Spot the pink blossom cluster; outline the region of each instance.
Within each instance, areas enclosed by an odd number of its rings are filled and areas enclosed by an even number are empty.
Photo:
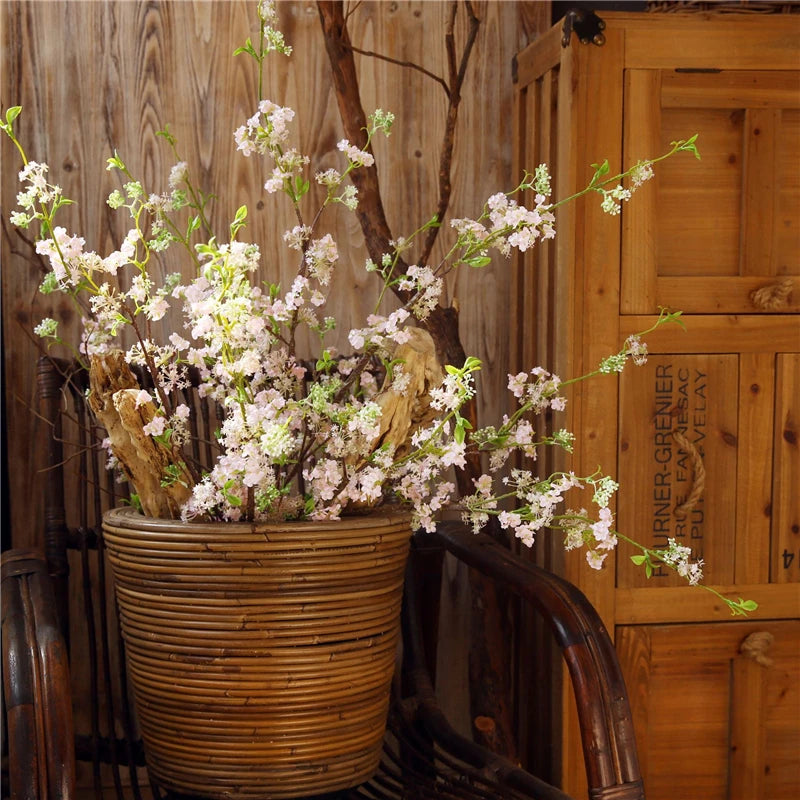
[[[330,346],[315,367],[300,362],[295,351],[295,331],[300,324],[323,335],[329,322],[319,320],[316,309],[325,304],[339,256],[335,240],[303,222],[297,203],[307,159],[289,145],[291,110],[265,100],[234,136],[243,155],[265,155],[274,165],[264,188],[289,194],[300,219],[282,238],[300,256],[297,273],[288,288],[257,285],[251,278],[260,265],[259,247],[235,238],[247,212],[239,209],[228,243],[212,237],[196,246],[196,275],[187,282],[173,274],[157,286],[146,266],[151,254],[177,240],[169,217],[187,206],[188,164],[180,161],[169,170],[169,193],[148,196],[136,181],[130,181],[108,201],[129,211],[135,223],[117,251],[104,258],[84,250],[85,241],[54,225],[36,248],[51,261],[53,289],[90,295],[82,348],[88,355],[114,347],[121,327],[142,318],[150,323],[164,319],[173,300],[182,304],[185,336],[175,330],[160,344],[139,327],[136,342],[125,354],[129,363],[150,370],[158,388],[137,394],[137,402],[151,407],[145,433],[172,448],[187,440],[189,407],[166,399],[187,388],[189,367],[199,375],[199,393],[219,403],[223,414],[217,438],[218,456],[196,483],[183,518],[258,519],[285,515],[332,520],[351,508],[372,506],[392,492],[411,505],[414,524],[432,531],[443,508],[452,501],[455,487],[445,475],[465,466],[469,448],[488,453],[488,472],[475,481],[475,492],[462,500],[464,518],[477,530],[492,517],[528,547],[543,528],[563,528],[567,549],[586,544],[589,564],[598,568],[616,542],[609,502],[617,486],[610,478],[559,472],[541,479],[529,469],[504,469],[513,452],[533,463],[541,446],[572,448],[572,437],[566,430],[539,436],[532,419],[546,410],[561,411],[566,407],[559,377],[539,367],[508,376],[508,387],[520,407],[499,426],[469,432],[459,410],[474,394],[473,372],[481,365],[469,358],[463,368],[448,366],[440,385],[430,389],[431,420],[416,428],[403,449],[381,444],[382,406],[373,399],[377,385],[364,364],[376,355],[393,364],[385,379],[396,393],[407,389],[409,378],[402,363],[391,362],[397,346],[409,341],[411,316],[424,320],[439,301],[447,266],[411,265],[399,276],[394,274],[399,254],[412,247],[413,237],[398,240],[373,270],[408,296],[406,305],[384,314],[377,310],[347,336],[356,356],[335,360]],[[505,193],[492,194],[478,220],[453,220],[458,238],[451,252],[456,262],[481,266],[489,247],[524,250],[554,235],[554,217],[546,199],[550,177],[542,165],[523,188],[536,188],[535,207],[529,210]],[[336,148],[348,158],[344,173],[331,168],[317,173],[317,180],[327,191],[323,206],[336,201],[350,207],[355,194],[340,190],[344,174],[375,162],[371,153],[342,139]],[[21,194],[22,213],[29,222],[37,202],[57,202],[61,191],[46,182],[47,166],[31,164],[22,172],[29,189]],[[591,519],[584,511],[559,513],[566,492],[591,484],[598,517]],[[630,358],[639,363],[646,357],[646,346],[634,335],[599,370],[616,372]],[[673,547],[666,556],[691,579],[699,567],[688,563],[682,551]],[[123,266],[133,270],[125,290],[97,276],[115,276]],[[391,115],[377,111],[372,130],[389,130]],[[39,328],[42,335],[56,339],[55,322],[46,319]],[[153,238],[147,242],[141,233],[150,218]]]

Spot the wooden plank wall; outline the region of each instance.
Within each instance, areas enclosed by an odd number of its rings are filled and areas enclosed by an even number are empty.
[[[77,204],[63,211],[62,225],[86,238],[87,248],[104,254],[117,246],[127,230],[126,220],[110,211],[104,200],[118,182],[103,166],[115,149],[150,191],[164,191],[173,158],[155,133],[169,123],[180,153],[217,199],[212,218],[221,231],[242,202],[249,207],[249,236],[262,246],[263,278],[288,280],[293,265],[279,237],[293,222],[284,203],[263,191],[264,165],[236,154],[231,132],[255,111],[257,91],[252,60],[231,53],[256,31],[254,1],[231,0],[168,2],[8,2],[0,4],[2,55],[0,106],[23,105],[18,131],[30,158],[49,163],[52,177]],[[44,315],[57,318],[68,337],[75,339],[79,323],[69,302],[59,295],[37,296],[44,266],[30,255],[30,247],[5,223],[2,229],[2,304],[11,520],[14,546],[41,545],[41,497],[44,430],[35,413],[35,344],[30,330]],[[453,173],[453,216],[476,215],[488,195],[517,183],[511,172],[512,57],[550,24],[550,3],[472,2],[482,23],[463,95]],[[394,111],[398,121],[391,138],[375,145],[390,224],[396,234],[408,233],[432,215],[436,203],[437,159],[446,106],[441,86],[417,72],[365,56],[358,61],[365,109],[380,107]],[[342,133],[314,2],[280,2],[281,26],[296,52],[289,60],[275,55],[268,63],[264,96],[297,110],[298,146],[319,170],[341,163],[335,146]],[[459,302],[465,350],[483,360],[480,413],[483,419],[496,418],[505,401],[508,364],[509,265],[502,260],[490,269],[460,273],[449,287],[448,299]],[[357,47],[421,64],[435,74],[446,74],[444,37],[448,2],[362,2],[349,4],[351,38]],[[362,270],[365,254],[355,217],[338,212],[328,223],[340,245],[340,280],[329,312],[337,317],[342,331],[361,324],[375,301],[376,287]],[[466,574],[449,565],[445,593],[444,650],[463,649],[469,625],[464,606],[469,603]],[[16,204],[18,157],[5,135],[0,143],[2,162],[2,216],[5,221]],[[443,704],[461,710],[460,726],[469,730],[466,702],[466,656],[459,671],[449,662]],[[86,664],[73,665],[73,686],[86,686]],[[182,269],[180,258],[165,262],[164,273]],[[464,42],[464,8],[459,11],[458,40]]]
[[[52,177],[77,204],[65,210],[60,223],[86,238],[86,248],[109,253],[126,233],[126,220],[111,213],[104,200],[118,179],[103,168],[115,148],[150,191],[163,191],[173,158],[155,133],[169,123],[183,157],[218,199],[213,216],[222,231],[240,203],[249,205],[249,235],[263,247],[264,276],[289,278],[293,264],[279,237],[292,223],[287,205],[262,191],[264,165],[236,154],[231,133],[255,110],[256,85],[252,60],[231,54],[256,28],[253,2],[12,2],[2,3],[2,109],[18,103],[25,109],[18,125],[30,159],[49,162]],[[511,175],[512,56],[549,24],[549,3],[480,2],[473,4],[483,22],[464,95],[453,174],[455,216],[474,215],[488,195],[515,182]],[[2,299],[12,539],[17,547],[37,542],[42,431],[34,410],[34,366],[37,352],[30,330],[43,316],[55,316],[68,338],[74,338],[79,321],[69,301],[60,295],[36,296],[43,269],[23,240],[6,223],[2,236]],[[360,58],[360,76],[365,108],[392,109],[399,120],[391,139],[376,144],[391,225],[396,234],[407,233],[432,215],[435,204],[438,148],[446,109],[443,88],[420,74],[380,60]],[[320,169],[339,164],[340,125],[314,2],[280,2],[281,25],[296,52],[290,59],[275,55],[268,63],[264,96],[296,109],[300,148]],[[493,268],[461,274],[449,286],[449,298],[460,303],[462,336],[468,352],[483,359],[481,414],[493,418],[503,401],[508,352],[508,267],[502,261]],[[419,63],[436,74],[445,74],[444,35],[448,2],[365,2],[351,4],[350,36],[358,47]],[[332,311],[344,333],[373,309],[376,287],[364,272],[360,230],[354,216],[339,212],[328,221],[341,246],[341,277]],[[18,158],[10,143],[2,137],[2,213],[5,221],[16,204]],[[182,267],[174,258],[163,265],[165,273]],[[463,7],[459,14],[461,41],[465,30]]]

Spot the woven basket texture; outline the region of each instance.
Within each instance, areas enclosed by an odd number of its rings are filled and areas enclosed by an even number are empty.
[[[407,514],[385,513],[326,523],[247,524],[243,523],[197,524],[145,518],[131,509],[115,509],[104,516],[104,537],[113,571],[127,662],[149,769],[154,779],[166,789],[216,798],[288,798],[341,790],[365,781],[376,771],[380,757],[399,635],[399,616],[410,531]]]

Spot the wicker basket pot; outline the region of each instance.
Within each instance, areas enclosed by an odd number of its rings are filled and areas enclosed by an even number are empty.
[[[102,525],[113,571],[126,657],[149,770],[153,779],[167,789],[218,798],[287,798],[333,791],[356,785],[373,775],[380,758],[397,645],[404,572],[410,537],[409,516],[399,513],[381,513],[334,522],[266,524],[233,523],[201,524],[152,519],[127,508],[106,512]]]

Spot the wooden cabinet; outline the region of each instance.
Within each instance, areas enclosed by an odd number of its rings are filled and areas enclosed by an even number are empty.
[[[551,163],[556,198],[568,196],[588,183],[592,164],[608,157],[612,170],[667,150],[671,141],[697,134],[701,161],[682,154],[656,166],[655,178],[641,187],[616,218],[603,213],[595,195],[558,210],[555,240],[518,258],[515,264],[513,369],[550,364],[562,378],[591,370],[631,333],[650,327],[660,307],[684,310],[686,330],[669,325],[648,338],[651,355],[645,367],[628,367],[618,382],[604,378],[583,385],[569,397],[566,426],[577,432],[580,444],[568,464],[582,475],[599,465],[620,479],[616,507],[619,530],[655,548],[674,536],[706,560],[706,581],[729,596],[754,598],[761,606],[749,619],[733,618],[715,597],[660,569],[649,581],[621,544],[616,561],[600,572],[589,571],[579,554],[560,555],[556,541],[549,561],[584,589],[613,632],[629,684],[648,800],[777,800],[800,795],[800,324],[800,15],[606,14],[603,46],[572,42],[563,48],[558,25],[516,58],[515,161],[519,170]],[[579,795],[583,789],[576,722],[565,693],[553,717],[564,716],[559,769],[565,789]]]

